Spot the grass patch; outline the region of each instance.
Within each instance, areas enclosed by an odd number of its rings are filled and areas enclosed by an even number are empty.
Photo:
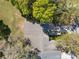
[[[8,1],[4,0],[0,0],[0,20],[3,20],[3,23],[9,26],[9,27],[13,33],[14,35],[14,33],[18,33],[17,29],[18,30],[19,30],[21,26],[18,25],[22,25],[22,24],[24,21],[24,19],[21,15],[19,11],[20,10],[15,9],[17,8],[15,7]]]

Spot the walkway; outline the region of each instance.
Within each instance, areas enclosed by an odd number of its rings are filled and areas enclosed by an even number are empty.
[[[24,29],[25,37],[30,39],[33,47],[36,48],[37,48],[42,51],[41,52],[39,55],[40,55],[42,59],[60,59],[60,52],[55,50],[56,48],[54,44],[54,41],[51,41],[50,43],[48,35],[46,35],[43,31],[42,27],[38,24],[36,23],[34,24],[30,22],[26,21]],[[52,45],[52,43],[53,43],[53,44]]]

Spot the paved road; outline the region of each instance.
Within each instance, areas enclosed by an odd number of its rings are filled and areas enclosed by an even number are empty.
[[[35,23],[35,24],[32,23],[27,21],[25,24],[24,33],[25,33],[25,37],[30,39],[33,47],[36,48],[40,49],[42,52],[49,44],[49,39],[48,35],[47,35],[43,32],[42,28],[39,24]]]
[[[32,46],[35,48],[37,48],[41,50],[41,51],[40,55],[42,59],[60,59],[60,52],[59,51],[55,51],[56,48],[54,44],[55,44],[55,41],[53,41],[49,42],[49,38],[48,35],[47,35],[43,32],[42,27],[38,24],[36,23],[34,24],[30,22],[26,21],[24,29],[25,36],[26,38],[30,38],[31,42],[32,42]]]
[[[59,51],[47,51],[43,52],[39,54],[41,57],[41,59],[61,59],[61,52]]]

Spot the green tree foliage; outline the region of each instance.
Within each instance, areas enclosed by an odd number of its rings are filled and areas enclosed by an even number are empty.
[[[55,23],[63,25],[69,25],[73,23],[73,21],[76,21],[75,17],[76,19],[76,15],[77,17],[79,15],[78,10],[79,10],[78,6],[79,6],[78,2],[79,4],[79,1],[78,0],[74,1],[76,0],[60,0],[62,1],[57,0],[56,3],[57,7],[58,7],[54,15],[54,18],[53,23]]]
[[[35,21],[35,19],[40,22],[42,23],[47,22],[53,22],[54,24],[69,25],[72,23],[72,16],[74,21],[75,18],[73,18],[79,15],[78,10],[79,10],[78,6],[79,6],[78,2],[79,2],[78,0],[74,1],[76,0],[54,0],[56,1],[52,0],[8,0],[11,1],[13,5],[14,5],[19,9],[23,16],[27,16],[25,17],[29,18],[33,20],[34,19]]]
[[[23,16],[25,16],[29,15],[30,11],[28,4],[29,4],[29,0],[10,0],[13,5],[14,5],[19,9]]]
[[[79,0],[74,1],[76,0],[67,0],[66,3],[66,8],[68,8],[69,12],[74,15],[73,17],[77,18],[75,19],[73,20],[76,21],[78,20],[79,12],[79,6],[78,8],[79,4]]]
[[[54,11],[55,11],[57,7],[56,6],[53,2],[51,2],[48,0],[38,0],[34,2],[33,5],[33,17],[34,17],[39,21],[44,23],[45,22],[52,22],[53,18]]]
[[[71,21],[71,18],[70,20],[71,16],[71,12],[70,14],[68,8],[67,10],[65,3],[66,5],[66,1],[65,0],[61,0],[61,1],[58,0],[55,2],[57,6],[57,10],[56,11],[54,14],[54,18],[53,23],[63,25],[69,25]]]

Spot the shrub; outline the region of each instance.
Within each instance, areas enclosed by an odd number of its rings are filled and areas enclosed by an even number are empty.
[[[70,34],[66,34],[57,38],[58,40],[57,41],[57,45],[58,49],[62,50],[64,47],[64,49],[68,49],[69,51],[73,51],[77,54],[75,55],[79,55],[79,35],[77,34],[72,34],[74,33]]]

